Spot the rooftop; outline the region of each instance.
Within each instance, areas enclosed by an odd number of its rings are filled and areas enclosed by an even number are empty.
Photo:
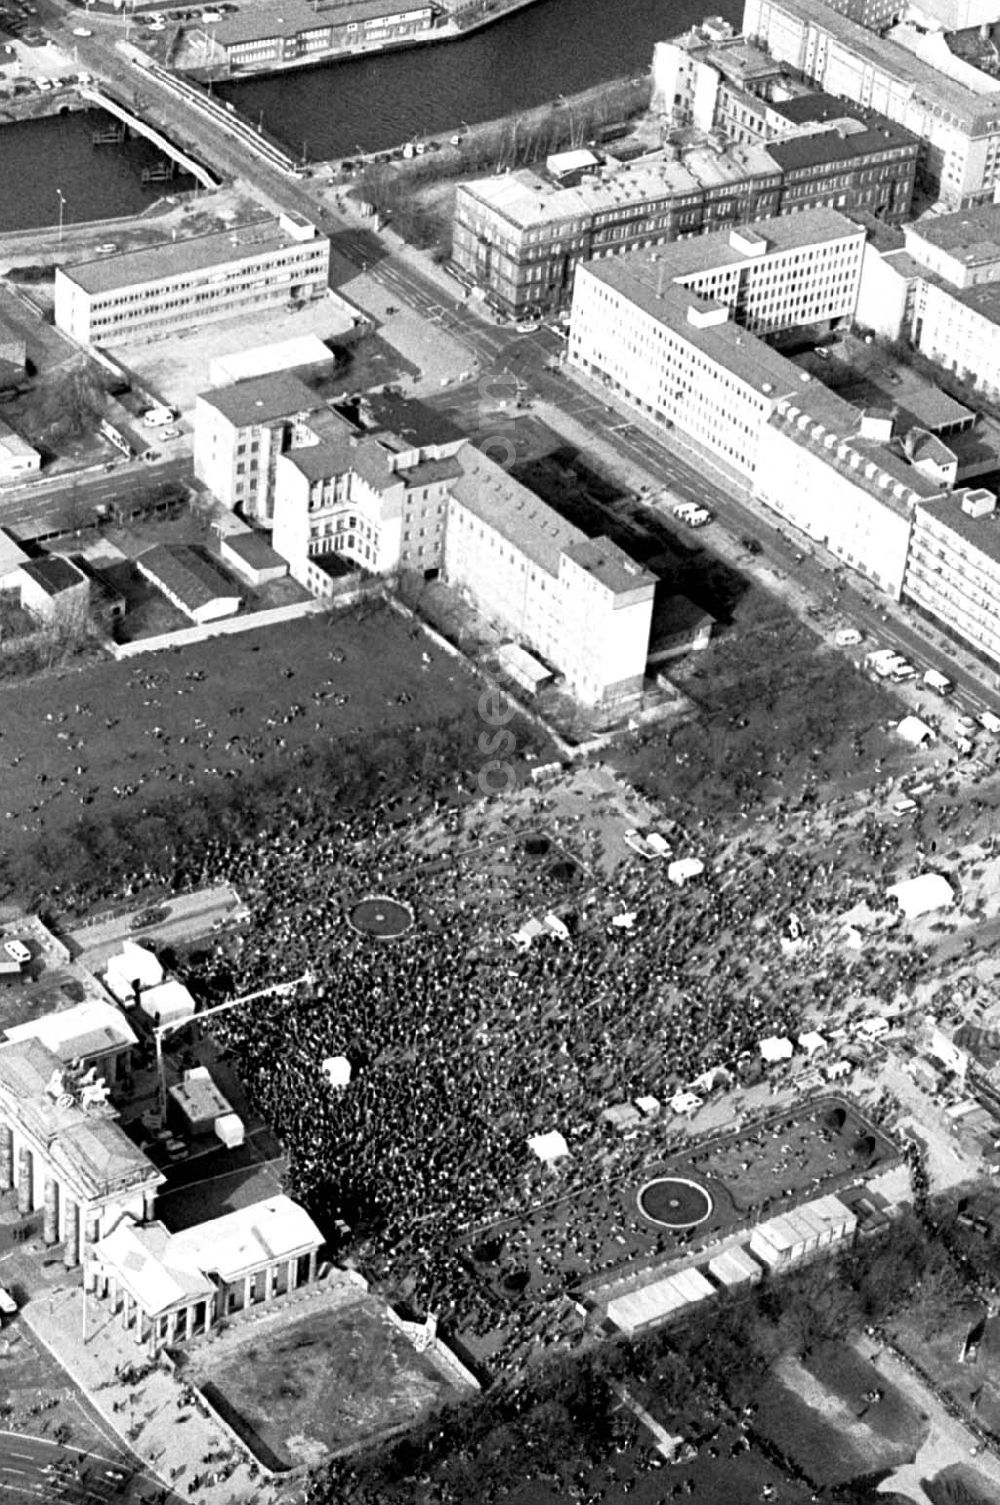
[[[54,597],[65,591],[79,585],[86,580],[86,575],[68,560],[58,555],[47,555],[40,558],[30,560],[22,566],[22,573],[30,578],[48,595]]]
[[[0,452],[5,452],[8,456],[17,457],[28,457],[36,455],[37,451],[8,425],[0,419]]]
[[[199,394],[198,401],[216,409],[235,427],[242,428],[289,418],[302,413],[309,413],[323,406],[322,399],[298,377],[287,371],[276,371],[257,376]]]
[[[344,425],[341,433],[330,433],[317,444],[300,445],[287,450],[282,458],[294,466],[311,483],[352,472],[362,478],[375,490],[383,491],[403,483],[392,470],[388,451],[377,439],[357,436]]]
[[[813,119],[829,119],[830,126],[768,142],[768,151],[785,172],[826,163],[834,163],[909,148],[916,158],[920,144],[917,137],[903,128],[888,121],[869,127],[844,112],[839,116],[818,116]]]
[[[1000,86],[984,74],[978,74],[982,87],[972,87],[947,76],[931,63],[896,41],[885,39],[829,7],[821,0],[773,0],[770,12],[795,17],[830,35],[860,59],[910,87],[917,100],[939,115],[951,113],[968,130],[1000,112]]]
[[[7,530],[0,526],[0,578],[27,562],[29,557]]]
[[[130,1047],[137,1044],[137,1037],[122,1012],[111,1003],[90,999],[77,1005],[44,1015],[7,1028],[4,1032],[9,1042],[33,1038],[38,1040],[64,1063]]]
[[[652,589],[655,585],[655,577],[645,570],[608,537],[601,537],[568,544],[562,554],[579,568],[584,570],[614,595],[623,595],[639,589]]]
[[[558,575],[560,555],[569,546],[586,542],[587,537],[481,451],[468,446],[463,452],[463,472],[452,487],[452,497],[511,543],[541,568],[554,577]]]
[[[211,1271],[228,1281],[270,1263],[288,1259],[323,1245],[323,1235],[306,1211],[287,1196],[280,1194],[174,1234],[170,1242],[171,1253],[179,1262],[206,1272]]]
[[[59,272],[88,293],[96,295],[122,288],[156,282],[172,277],[179,277],[302,245],[301,237],[290,234],[275,217],[266,220],[221,231],[175,240],[60,268]]]
[[[607,212],[633,204],[654,202],[724,184],[738,184],[754,177],[777,178],[779,169],[765,147],[752,145],[731,146],[723,153],[701,144],[675,159],[659,151],[625,166],[610,159],[604,169],[585,178],[575,187],[563,187],[530,168],[465,183],[460,190],[494,210],[520,229]]]
[[[283,0],[279,8],[271,4],[242,4],[236,13],[226,15],[223,20],[210,26],[211,34],[221,45],[230,46],[244,42],[323,31],[332,26],[341,27],[350,21],[361,22],[389,15],[397,16],[432,9],[416,0],[401,6],[398,0],[352,0],[346,5],[340,0],[314,4],[309,0]]]
[[[241,597],[240,587],[213,563],[191,546],[160,544],[147,550],[137,558],[137,566],[156,584],[161,584],[189,610],[195,610],[221,597]]]
[[[986,204],[939,216],[927,216],[905,229],[907,243],[921,240],[934,247],[947,253],[968,267],[991,263],[1000,259],[1000,204]]]
[[[253,568],[260,569],[286,564],[284,558],[276,551],[262,534],[255,531],[244,533],[235,533],[227,535],[224,540],[226,547]]]
[[[919,513],[924,513],[952,531],[973,548],[995,563],[1000,564],[1000,514],[994,512],[978,518],[972,517],[962,510],[961,500],[965,492],[964,488],[946,496],[920,503]]]

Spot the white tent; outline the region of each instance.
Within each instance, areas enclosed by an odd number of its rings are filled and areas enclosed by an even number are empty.
[[[817,1031],[808,1031],[798,1036],[798,1045],[807,1055],[811,1056],[826,1049],[827,1043],[824,1037]]]
[[[155,987],[144,989],[140,996],[140,1006],[145,1014],[156,1023],[163,1025],[176,1023],[194,1016],[196,1007],[194,999],[186,987],[177,980],[168,980]]]
[[[235,1148],[243,1145],[245,1138],[245,1130],[243,1122],[236,1113],[227,1113],[217,1118],[213,1125],[213,1130],[217,1138],[228,1148]]]
[[[903,718],[898,724],[896,728],[898,734],[904,741],[913,746],[921,746],[925,743],[933,740],[934,734],[933,729],[917,717],[910,715]]]
[[[637,916],[637,912],[629,912],[627,911],[613,917],[610,923],[613,926],[620,929],[631,930],[634,926]]]
[[[544,916],[544,925],[550,934],[561,940],[570,940],[570,932],[564,921],[552,911]]]
[[[635,1099],[636,1105],[644,1116],[649,1117],[655,1117],[659,1115],[661,1107],[660,1101],[655,1096],[649,1095],[643,1095]]]
[[[675,1114],[681,1115],[693,1113],[703,1105],[703,1099],[693,1092],[679,1092],[670,1100],[670,1107]]]
[[[949,883],[941,874],[925,873],[914,878],[902,881],[887,889],[887,897],[895,899],[908,919],[912,919],[954,905],[956,899]]]
[[[546,926],[536,918],[532,917],[524,923],[512,938],[514,945],[520,950],[525,951],[529,949],[535,939],[546,933]]]
[[[163,982],[164,970],[153,952],[131,940],[124,939],[121,952],[109,958],[105,976],[105,983],[112,995],[120,1002],[129,1003],[134,1000],[136,986],[140,989],[157,986]]]
[[[569,1150],[566,1140],[559,1131],[553,1130],[546,1133],[529,1137],[527,1144],[540,1161],[546,1164],[553,1164],[560,1160],[569,1156]]]
[[[709,1068],[689,1084],[690,1090],[700,1093],[709,1093],[717,1086],[728,1086],[732,1078],[726,1068],[720,1065],[716,1065]]]
[[[683,886],[687,881],[701,875],[704,870],[704,864],[701,860],[693,858],[682,858],[670,863],[667,869],[668,879],[677,886]]]
[[[325,1058],[321,1064],[321,1070],[331,1087],[338,1089],[346,1087],[351,1081],[351,1067],[347,1058],[342,1055]]]
[[[766,1064],[772,1064],[790,1059],[793,1054],[792,1042],[786,1037],[771,1036],[761,1040],[759,1046],[761,1056]]]

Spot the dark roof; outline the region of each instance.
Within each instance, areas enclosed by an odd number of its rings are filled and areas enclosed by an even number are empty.
[[[47,555],[40,559],[30,560],[21,566],[22,572],[30,577],[50,596],[55,596],[66,590],[77,586],[86,579],[82,572],[67,559],[56,555]]]
[[[886,121],[884,128],[840,131],[836,129],[827,129],[782,140],[774,140],[767,143],[767,150],[784,171],[865,157],[890,150],[911,146],[915,157],[919,144],[917,138],[907,131]]]
[[[188,610],[194,610],[220,597],[240,597],[240,590],[233,580],[213,563],[189,545],[160,545],[151,548],[138,557],[136,564],[155,584],[160,584],[178,598]]]
[[[368,427],[369,423],[417,446],[428,447],[437,444],[454,444],[464,437],[463,431],[446,412],[431,407],[421,402],[392,393],[365,393],[358,414],[359,422]],[[350,414],[345,411],[344,416],[350,418]]]
[[[961,499],[965,492],[965,488],[942,498],[922,501],[918,505],[918,515],[921,510],[934,518],[992,561],[1000,563],[1000,516],[995,512],[975,519],[961,509]]]
[[[253,568],[268,568],[278,565],[284,565],[286,561],[261,534],[254,532],[227,535],[222,541],[226,547]]]
[[[291,417],[299,413],[310,412],[323,406],[322,399],[299,378],[286,370],[251,378],[199,394],[199,399],[213,407],[237,427],[241,428]]]

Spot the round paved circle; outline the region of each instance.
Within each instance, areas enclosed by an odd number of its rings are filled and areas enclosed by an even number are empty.
[[[348,913],[348,922],[356,932],[381,940],[390,940],[402,936],[413,924],[413,912],[407,904],[386,896],[368,896],[357,903]]]
[[[660,1226],[676,1231],[698,1226],[710,1216],[714,1204],[708,1192],[696,1182],[681,1177],[658,1177],[647,1182],[639,1191],[637,1200],[640,1210],[648,1220]]]

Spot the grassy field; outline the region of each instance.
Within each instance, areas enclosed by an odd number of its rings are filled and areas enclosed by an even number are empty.
[[[912,1459],[918,1450],[926,1425],[901,1394],[888,1385],[881,1373],[852,1349],[838,1342],[823,1345],[801,1362],[786,1355],[760,1389],[757,1426],[818,1485],[833,1485],[900,1465]],[[881,1390],[883,1398],[873,1404],[865,1400],[866,1392]]]
[[[268,1331],[249,1328],[229,1332],[223,1340],[197,1352],[185,1373],[202,1385],[211,1385],[273,1455],[289,1465],[308,1457],[317,1458],[415,1420],[456,1395],[428,1358],[417,1353],[405,1337],[390,1324],[377,1304],[365,1299],[334,1311],[309,1311]]]
[[[7,857],[81,826],[106,831],[109,820],[136,821],[163,801],[194,801],[237,780],[289,767],[299,749],[362,738],[375,752],[383,736],[421,742],[438,719],[468,717],[467,743],[456,751],[470,767],[476,758],[478,684],[458,661],[432,650],[425,661],[426,639],[387,608],[368,615],[321,616],[129,661],[63,672],[0,691],[0,818]]]

